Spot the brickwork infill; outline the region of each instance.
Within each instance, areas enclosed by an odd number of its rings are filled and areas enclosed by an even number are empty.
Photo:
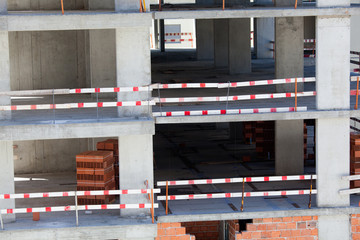
[[[182,226],[186,228],[186,233],[193,235],[195,235],[196,239],[197,240],[218,240],[219,238],[219,227],[220,221],[200,221],[196,222],[188,222],[182,223]]]
[[[360,240],[360,214],[353,214],[355,215],[351,215],[351,227],[352,239],[355,240]]]
[[[269,218],[254,219],[252,223],[247,224],[246,229],[247,230],[240,233],[236,233],[236,239],[265,239],[288,240],[318,240],[318,230],[317,226],[318,222],[318,216],[300,216],[298,217]]]
[[[158,227],[157,236],[154,240],[195,240],[195,236],[189,235],[191,234],[186,234],[185,227],[181,227],[181,223],[158,223],[157,226]]]

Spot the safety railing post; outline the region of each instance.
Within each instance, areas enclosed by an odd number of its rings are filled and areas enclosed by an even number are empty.
[[[295,78],[295,112],[297,112],[297,78]]]
[[[168,215],[168,181],[166,181],[166,215]]]
[[[241,212],[243,212],[244,206],[244,192],[245,186],[244,188],[245,184],[245,177],[243,177],[242,193],[242,195],[241,208]]]
[[[62,15],[64,15],[64,7],[63,0],[61,0],[61,3]]]
[[[357,77],[357,81],[356,96],[356,103],[354,109],[357,110],[358,108],[358,102],[359,88],[359,77]]]
[[[1,229],[4,230],[4,224],[2,216],[1,209],[0,210],[0,217]]]
[[[225,0],[223,0],[222,5],[222,10],[226,9],[225,8]]]
[[[311,175],[310,189],[309,198],[309,202],[308,207],[310,210],[311,206],[311,201],[312,189],[313,175]]]
[[[77,191],[75,191],[75,207],[76,221],[76,225],[78,228],[79,224],[78,211],[78,204]]]
[[[151,189],[151,211],[152,219],[152,223],[154,223],[154,196],[153,189]]]

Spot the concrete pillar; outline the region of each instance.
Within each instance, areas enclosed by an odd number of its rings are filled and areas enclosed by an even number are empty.
[[[255,28],[256,34],[255,33],[256,41],[256,55],[258,59],[264,59],[273,58],[274,54],[275,53],[269,49],[273,49],[273,44],[270,42],[275,40],[274,33],[274,24],[275,19],[273,18],[257,18],[256,21],[256,30]]]
[[[14,172],[13,149],[13,141],[0,141],[0,162],[1,166],[0,171],[0,193],[5,194],[11,194],[15,193],[14,178]],[[0,209],[10,209],[15,208],[15,199],[7,199],[5,200],[0,200]],[[15,221],[15,214],[7,214],[2,216],[5,222],[10,222]]]
[[[316,17],[316,72],[317,110],[350,109],[350,98],[349,94],[350,88],[349,78],[350,60],[350,18],[341,16],[332,16],[331,18],[321,17]],[[341,179],[342,176],[349,175],[349,118],[338,117],[340,118],[324,118],[316,120],[316,163],[318,177],[317,182],[317,207],[345,207],[350,205],[350,199],[349,195],[342,196],[337,192],[341,189],[349,188],[349,182]],[[345,215],[319,216],[319,239],[335,240],[336,239],[351,239],[350,224],[349,215]],[[350,0],[317,0],[317,7],[349,6]]]
[[[275,157],[276,161],[275,168],[276,175],[292,175],[303,174],[304,167],[304,163],[303,158],[304,152],[303,145],[304,147],[303,130],[303,121],[297,120],[280,120],[275,122]]]
[[[144,184],[147,179],[149,188],[153,188],[153,148],[152,135],[133,135],[129,136],[119,136],[119,171],[120,189],[143,189],[147,187]],[[146,193],[141,195],[121,195],[120,200],[121,204],[132,203],[132,204],[139,203],[149,203]],[[126,216],[146,214],[147,216],[150,212],[149,209],[135,209],[133,210],[125,209],[120,212],[122,216]]]
[[[359,42],[360,36],[360,16],[358,15],[352,15],[351,18],[351,42],[350,49],[353,51],[360,51],[360,40]],[[351,64],[351,69],[359,69],[360,67],[359,65],[355,64]],[[351,3],[353,3],[360,4],[360,0],[352,0]],[[360,57],[355,61],[359,61],[360,63]],[[357,55],[353,55],[351,56],[355,56]]]
[[[165,28],[164,19],[160,19],[159,22],[159,33],[160,41],[159,39],[160,43],[160,50],[161,52],[165,52]]]
[[[304,30],[303,17],[289,17],[285,18],[275,18],[275,78],[302,77],[304,68],[303,57],[303,48]],[[275,121],[275,175],[302,174],[304,170],[303,135],[303,120],[293,120],[289,121]],[[282,85],[276,85],[276,92],[294,92],[294,84],[284,84]],[[294,6],[296,0],[276,0],[276,6]],[[303,91],[303,84],[298,84],[298,90]]]
[[[196,44],[197,60],[214,60],[214,20],[212,19],[197,19],[195,20],[196,26]]]
[[[134,86],[143,86],[151,84],[151,69],[150,50],[149,27],[134,27],[130,28],[122,28],[116,29],[116,64],[117,86],[119,87]],[[118,113],[119,117],[149,117],[151,114],[151,106],[136,106],[134,107],[118,107]],[[125,101],[146,100],[150,98],[151,94],[147,92],[140,92],[136,93],[118,93],[118,101]]]
[[[247,73],[251,72],[251,56],[250,27],[250,18],[245,18],[243,19],[229,19],[229,26],[228,35],[229,33],[228,42],[229,40],[228,47],[229,45],[228,53],[229,61],[228,59],[229,69],[229,74]]]
[[[215,67],[218,68],[223,68],[228,67],[229,55],[229,51],[228,53],[229,47],[229,19],[215,19],[214,22],[214,49]]]

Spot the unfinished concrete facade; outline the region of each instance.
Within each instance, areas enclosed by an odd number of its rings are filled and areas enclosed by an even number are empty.
[[[117,138],[119,143],[119,163],[120,189],[142,189],[147,181],[147,188],[157,188],[156,180],[181,180],[194,178],[194,175],[181,174],[181,167],[177,167],[178,175],[157,169],[156,158],[167,148],[161,146],[155,155],[154,137],[161,132],[154,129],[164,123],[170,133],[178,125],[213,123],[218,133],[229,128],[234,140],[243,143],[237,128],[241,122],[256,121],[275,121],[275,153],[274,170],[269,176],[301,175],[315,170],[317,194],[311,210],[306,207],[307,199],[301,198],[294,209],[285,207],[263,208],[254,205],[242,212],[236,204],[226,202],[228,209],[216,208],[217,202],[196,203],[194,198],[174,206],[172,214],[166,215],[163,206],[156,210],[157,223],[152,225],[148,209],[123,210],[93,217],[84,213],[79,227],[75,227],[73,215],[54,214],[54,226],[30,224],[29,215],[1,214],[5,229],[0,231],[0,239],[61,239],[164,239],[175,236],[179,239],[202,239],[191,231],[192,223],[211,221],[217,222],[216,230],[210,231],[214,239],[240,239],[256,232],[251,239],[263,238],[314,237],[311,239],[356,239],[357,233],[351,226],[357,226],[357,215],[360,211],[348,195],[340,194],[340,190],[349,189],[349,181],[341,178],[350,174],[349,119],[360,115],[352,106],[355,99],[350,99],[350,50],[359,51],[356,44],[350,43],[350,38],[357,35],[349,28],[360,14],[360,6],[347,0],[321,0],[294,8],[295,1],[280,0],[272,1],[227,1],[223,11],[221,1],[196,1],[191,2],[179,1],[158,11],[158,2],[122,0],[80,0],[64,1],[65,14],[61,14],[60,1],[54,0],[0,0],[0,102],[2,106],[32,105],[30,111],[0,111],[0,194],[22,193],[15,189],[14,174],[27,174],[75,172],[74,155],[87,150],[95,150],[96,142],[107,138]],[[248,80],[283,79],[316,77],[315,94],[309,101],[299,102],[299,106],[308,106],[306,111],[275,112],[278,107],[293,107],[293,102],[262,102],[256,106],[253,101],[243,105],[231,104],[228,96],[253,94],[249,88],[243,92],[229,87],[217,88],[208,94],[202,88],[183,93],[187,97],[196,97],[200,104],[183,104],[184,98],[172,105],[161,99],[182,96],[180,92],[166,93],[156,89],[153,85],[177,83],[217,83],[244,82]],[[182,53],[180,49],[169,55],[150,50],[150,29],[154,20],[160,21],[166,19],[196,19],[196,52],[181,63],[186,70],[178,70],[177,60]],[[316,151],[316,169],[305,169],[303,155],[303,126],[306,119],[315,119]],[[316,74],[308,70],[304,58],[304,38],[310,38],[316,32],[316,59],[311,66],[316,68]],[[99,89],[88,95],[57,96],[56,89],[117,88],[117,91],[102,93]],[[291,224],[289,231],[270,234],[253,228],[269,221]],[[276,94],[295,92],[295,83],[264,87],[255,94]],[[32,98],[15,98],[21,94],[11,96],[8,91],[48,90],[50,94]],[[14,199],[0,199],[0,210],[13,209],[26,206],[26,202],[19,202]],[[149,202],[147,194],[119,197],[120,204]],[[96,108],[54,109],[55,104],[79,103],[96,103]],[[250,26],[251,17],[255,19],[256,62],[252,57]],[[230,234],[230,228],[235,228],[237,221],[254,219],[243,231]],[[196,174],[197,178],[231,177],[230,170],[217,173]],[[221,103],[203,104],[203,98],[221,95],[227,99]],[[261,176],[261,172],[249,170],[245,176],[241,169],[236,169],[236,177]],[[195,189],[195,193],[221,193],[221,189],[212,186],[208,189]],[[147,90],[122,93],[120,88],[144,86]],[[249,114],[227,114],[228,110],[240,109],[255,109]],[[300,92],[307,91],[304,83],[297,83],[296,90]],[[41,103],[53,106],[46,110],[35,110]],[[184,144],[179,144],[179,151],[193,151]],[[118,104],[111,108],[102,108],[106,103],[114,101]],[[261,70],[267,63],[274,67],[271,71]],[[263,113],[258,109],[264,106],[272,110]],[[45,192],[47,189],[34,189],[28,192]],[[136,102],[134,106],[120,105],[132,101]],[[41,205],[36,207],[53,206],[50,201]],[[210,156],[213,151],[210,147],[205,150]],[[253,202],[261,204],[265,198]],[[311,224],[302,229],[302,223]],[[301,236],[292,236],[292,230]],[[276,46],[271,52],[272,41]],[[193,115],[192,110],[202,114]],[[164,153],[163,158],[172,157]],[[307,235],[301,235],[301,231],[306,231]],[[212,115],[211,110],[220,112]]]

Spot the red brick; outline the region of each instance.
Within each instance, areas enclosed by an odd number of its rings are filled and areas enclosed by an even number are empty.
[[[352,240],[360,240],[360,233],[353,233],[352,236]]]
[[[165,229],[163,228],[158,228],[157,235],[160,236],[166,235],[165,234]]]
[[[160,228],[169,228],[171,225],[171,223],[160,223]]]
[[[189,235],[181,235],[183,236],[179,236],[178,240],[190,240],[191,238],[191,236]]]
[[[218,226],[209,226],[208,229],[208,231],[218,231]]]
[[[266,224],[259,224],[258,226],[257,224],[257,229],[258,231],[262,231],[266,230]]]
[[[266,230],[271,231],[272,230],[276,230],[276,226],[277,228],[276,224],[266,224]]]
[[[303,221],[307,221],[312,220],[312,216],[303,216],[302,219]]]
[[[358,218],[351,218],[351,224],[354,225],[359,225],[360,219]]]
[[[176,235],[182,235],[186,234],[185,228],[176,228]]]
[[[295,222],[291,222],[286,224],[287,225],[287,229],[296,229],[297,225],[297,223]]]
[[[171,223],[171,227],[175,228],[180,227],[181,227],[181,223],[177,222],[175,223]]]
[[[271,238],[271,232],[268,232],[264,231],[266,232],[261,232],[261,238]]]
[[[282,218],[273,218],[273,222],[282,222]]]
[[[294,218],[293,216],[293,221],[301,221],[302,219],[302,217],[300,216],[295,216]]]
[[[291,235],[291,230],[282,230],[281,233],[281,237],[290,237]]]
[[[261,232],[253,232],[251,233],[252,239],[260,239],[261,237]]]
[[[246,230],[249,231],[256,231],[257,229],[257,225],[249,223],[247,223],[246,226]]]
[[[312,229],[311,231],[311,235],[316,236],[318,236],[318,229]]]
[[[190,232],[190,229],[189,232],[194,233],[199,232],[200,231],[200,227],[196,226],[197,227],[192,227]]]
[[[287,224],[285,223],[278,223],[277,225],[277,229],[281,230],[282,229],[287,229]]]
[[[251,239],[252,236],[250,235],[252,235],[251,232],[242,232],[242,239]]]
[[[236,236],[236,240],[242,240],[243,238],[242,239],[242,234],[237,234]]]
[[[293,222],[292,217],[283,217],[283,222],[292,222],[292,220]]]
[[[164,236],[160,237],[160,240],[171,240],[171,237],[169,236]]]
[[[155,237],[155,240],[160,240],[160,238],[159,237]]]
[[[305,230],[301,230],[301,236],[310,236],[311,234],[311,230],[309,229],[303,229]]]
[[[307,228],[311,228],[310,229],[318,227],[317,226],[317,222],[315,221],[310,221],[308,222],[307,223]]]
[[[195,236],[193,235],[189,235],[191,236],[190,240],[196,240]]]
[[[261,222],[267,223],[271,223],[272,222],[272,218],[263,218],[263,221]]]
[[[356,226],[356,232],[360,232],[360,226]]]
[[[291,230],[291,235],[292,237],[296,237],[301,236],[301,230]]]
[[[313,216],[313,220],[318,220],[318,216]]]
[[[171,236],[177,235],[176,232],[176,228],[167,228],[166,231],[166,235]]]
[[[253,223],[263,223],[263,219],[259,218],[260,219],[253,219]]]
[[[356,232],[356,226],[352,225],[351,228],[351,232],[354,233]]]
[[[271,233],[271,237],[274,238],[280,237],[281,233],[280,231],[272,231]]]
[[[305,229],[307,227],[306,222],[297,222],[297,229]]]
[[[202,232],[208,231],[208,226],[201,226],[200,229],[200,231],[204,231]]]

